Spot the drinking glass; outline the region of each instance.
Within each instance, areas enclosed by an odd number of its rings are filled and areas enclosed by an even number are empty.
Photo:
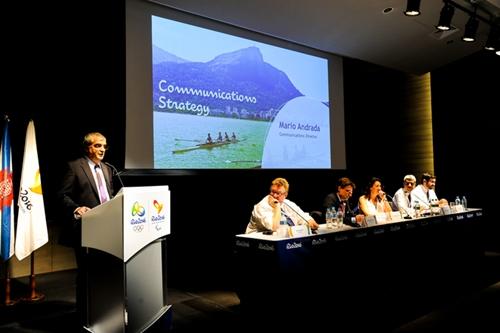
[[[452,213],[455,213],[456,211],[456,203],[452,201],[453,202],[449,202],[450,209]]]

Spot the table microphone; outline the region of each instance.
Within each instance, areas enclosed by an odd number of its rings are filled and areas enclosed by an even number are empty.
[[[310,227],[307,219],[300,214],[292,207],[284,201],[282,203],[284,204],[292,210],[292,211],[306,222],[305,224],[307,228],[309,236],[311,233],[311,227]]]
[[[116,167],[115,167],[111,164],[107,162],[104,162],[106,165],[110,167],[113,171],[113,175],[116,175],[120,183],[122,188],[124,187],[123,181],[122,180],[120,176],[120,171],[119,173]]]
[[[397,208],[402,210],[406,213],[406,217],[405,215],[404,219],[412,219],[411,215],[408,212],[404,207],[399,207]],[[393,202],[394,202],[393,196],[392,198],[389,194],[385,193],[386,197]]]

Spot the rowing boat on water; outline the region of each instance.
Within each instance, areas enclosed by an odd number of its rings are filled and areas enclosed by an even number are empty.
[[[219,142],[207,143],[197,144],[197,145],[179,149],[175,150],[172,151],[173,154],[180,153],[182,153],[194,150],[203,149],[210,149],[231,144],[237,143],[241,140],[233,140],[229,141],[225,141]]]

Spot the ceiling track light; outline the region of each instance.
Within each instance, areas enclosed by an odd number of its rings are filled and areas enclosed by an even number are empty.
[[[408,0],[407,3],[407,7],[404,13],[407,16],[416,16],[420,15],[420,4],[421,0]]]
[[[462,38],[463,42],[474,42],[476,38],[476,35],[479,24],[479,22],[476,18],[476,7],[473,15],[471,15],[465,26],[464,34]]]
[[[484,47],[487,50],[494,50],[497,55],[500,55],[500,17],[485,7],[478,5],[479,0],[468,0],[474,9],[472,10],[460,4],[453,0],[443,0],[444,5],[441,10],[438,24],[436,26],[437,29],[441,31],[447,31],[456,28],[450,25],[456,8],[470,15],[469,19],[465,26],[462,40],[466,42],[472,42],[476,40],[477,31],[479,26],[479,21],[482,21],[491,27],[489,35]],[[420,15],[420,0],[407,0],[407,7],[403,14],[409,16],[413,16]],[[489,15],[489,19],[486,18],[476,13],[478,9]]]
[[[439,24],[435,27],[439,30],[443,31],[447,31],[451,29],[451,21],[454,14],[455,9],[449,2],[445,1],[445,3],[440,13]]]
[[[497,27],[492,25],[492,26],[489,33],[488,38],[484,46],[485,49],[490,51],[494,51],[498,46],[496,44],[500,38],[500,34],[499,33],[500,29]]]

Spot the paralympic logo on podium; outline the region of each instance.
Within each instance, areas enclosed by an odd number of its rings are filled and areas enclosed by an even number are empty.
[[[159,202],[158,200],[154,199],[152,204],[155,210],[156,210],[156,214],[152,214],[150,219],[151,223],[158,232],[162,229],[161,223],[166,222],[166,218],[165,214],[160,214],[162,211],[164,207],[164,203]]]

